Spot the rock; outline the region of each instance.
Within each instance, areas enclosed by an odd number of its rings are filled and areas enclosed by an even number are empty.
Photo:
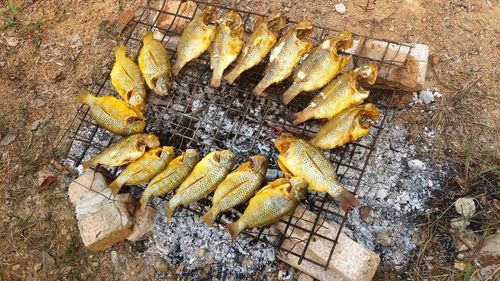
[[[177,17],[173,15],[176,14],[188,17],[193,17],[196,10],[197,4],[192,1],[185,1],[187,2],[179,1],[168,1],[164,8],[167,13],[161,13],[158,18],[156,23],[158,27],[175,31],[175,32],[180,33],[182,32],[184,28],[190,20],[182,17]],[[158,1],[158,9],[161,9],[164,4]]]
[[[128,211],[127,203],[129,198],[129,194],[120,194],[116,196],[112,196],[111,190],[107,186],[103,176],[93,170],[89,170],[71,183],[68,189],[68,195],[75,208],[81,238],[86,247],[92,250],[97,251],[105,250],[112,245],[129,237],[132,232],[131,228],[133,224]]]
[[[0,146],[4,146],[9,144],[16,139],[17,135],[12,133],[8,133],[1,139],[0,144]]]
[[[420,101],[425,104],[429,104],[433,102],[434,102],[434,95],[432,91],[428,90],[422,90],[421,92],[420,90],[419,97],[418,95]]]
[[[500,258],[500,232],[496,234],[490,235],[485,238],[484,246],[482,248],[480,252],[482,255],[491,256],[497,257]]]
[[[6,42],[9,46],[14,47],[16,47],[18,45],[19,41],[16,37],[5,37]]]
[[[469,65],[466,65],[464,69],[466,73],[474,73],[480,71],[480,66],[471,64],[467,64]]]
[[[38,262],[43,269],[47,272],[49,272],[55,269],[56,269],[56,263],[53,257],[45,251],[34,250],[30,253],[33,261]],[[39,270],[34,270],[37,271]]]
[[[347,10],[345,5],[342,3],[337,3],[339,4],[335,4],[334,7],[335,11],[340,14],[345,14]]]
[[[161,256],[156,255],[154,261],[153,266],[156,271],[163,272],[170,272],[171,270],[170,264],[160,257]]]
[[[35,108],[39,108],[45,105],[45,101],[43,99],[37,98],[33,100],[30,103],[31,106]]]
[[[38,263],[36,264],[35,264],[33,269],[34,269],[35,272],[38,272],[42,267],[43,266],[39,263]]]
[[[127,236],[127,240],[135,242],[144,239],[146,235],[153,231],[154,219],[156,214],[156,210],[154,208],[147,206],[143,212],[140,208],[137,208],[132,218],[134,224],[133,227],[132,232],[128,238]]]
[[[425,162],[424,164],[421,160],[415,159],[408,161],[408,167],[412,170],[416,171],[425,170]]]
[[[300,273],[300,275],[298,277],[297,281],[314,281],[314,279],[310,276],[304,273]]]
[[[456,200],[454,204],[456,212],[463,216],[463,217],[468,218],[472,216],[475,212],[476,209],[474,200],[475,199],[467,197],[463,197],[465,198],[460,198]]]
[[[377,235],[376,240],[377,243],[383,246],[389,246],[391,244],[392,240],[392,239],[386,232],[382,232]]]

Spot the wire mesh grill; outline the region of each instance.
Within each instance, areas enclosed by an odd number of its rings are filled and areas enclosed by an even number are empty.
[[[242,163],[254,154],[263,154],[271,161],[266,179],[270,181],[282,175],[276,163],[277,152],[272,141],[283,131],[308,139],[319,129],[321,123],[314,121],[295,126],[291,122],[291,114],[306,106],[312,94],[299,95],[287,108],[279,102],[279,96],[290,84],[290,80],[270,87],[264,96],[259,97],[250,92],[263,75],[264,63],[242,74],[233,85],[222,84],[221,88],[213,89],[208,86],[211,75],[208,55],[206,54],[184,67],[174,85],[172,95],[163,98],[149,93],[145,115],[148,123],[146,131],[158,135],[162,144],[176,147],[179,151],[194,147],[203,155],[217,149],[230,149],[238,155],[238,162]],[[256,240],[272,244],[285,254],[299,257],[299,262],[305,260],[323,267],[328,267],[340,234],[347,219],[347,214],[340,211],[337,205],[325,194],[309,192],[303,204],[317,215],[315,221],[304,222],[303,216],[287,217],[280,220],[287,225],[283,234],[277,239],[269,239],[275,235],[267,228],[248,230],[243,233],[252,237]],[[136,18],[129,23],[123,34],[123,41],[130,56],[137,57],[143,37],[147,30],[153,29],[161,34],[161,38],[171,57],[175,57],[175,50],[179,34],[174,27],[182,19],[188,20],[205,7],[205,3],[198,0],[195,10],[188,14],[179,6],[178,1],[148,1]],[[350,143],[338,149],[324,152],[334,164],[340,181],[355,193],[359,186],[385,120],[385,106],[376,102],[383,115],[373,126],[371,132],[358,143]],[[70,165],[76,167],[114,142],[119,138],[100,128],[91,120],[86,107],[82,106],[78,111],[67,133],[72,140],[66,155]],[[362,55],[364,44],[373,38],[355,35],[358,44],[357,53],[353,55],[354,67],[374,62],[382,69],[403,68],[408,58],[395,60],[387,57],[389,45],[410,54],[412,46],[389,41],[383,56],[379,59]],[[98,96],[109,95],[117,96],[110,83],[109,76],[111,64],[107,64],[100,80],[89,89]],[[308,247],[312,239],[323,239],[325,247],[331,248],[328,260],[323,264],[314,259]],[[326,237],[317,233],[319,217],[325,217],[339,224],[335,237]],[[301,247],[282,248],[282,241],[298,230],[308,233]],[[209,197],[186,207],[195,217],[204,214],[210,207]],[[246,34],[250,34],[256,19],[261,15],[251,12],[239,11],[244,20]],[[327,28],[315,27],[313,38],[318,42],[327,36],[339,31]],[[100,171],[115,179],[121,168],[106,169],[99,167]],[[244,210],[244,205],[230,211],[233,219]],[[220,15],[232,9],[216,5]],[[379,90],[372,89],[370,100],[374,102]],[[130,188],[133,192],[141,191],[144,186]],[[225,220],[219,219],[219,223],[226,224]],[[164,198],[171,198],[171,193]]]

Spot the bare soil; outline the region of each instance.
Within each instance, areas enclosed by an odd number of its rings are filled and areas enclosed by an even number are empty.
[[[15,140],[0,147],[0,280],[31,279],[42,280],[65,279],[116,279],[117,262],[112,260],[111,250],[100,253],[89,252],[81,243],[72,207],[67,199],[66,192],[69,178],[66,172],[57,162],[67,139],[62,137],[79,105],[73,100],[76,93],[89,87],[98,76],[106,62],[110,61],[111,48],[117,43],[116,22],[121,11],[128,9],[137,10],[141,1],[102,0],[98,1],[74,0],[70,1],[16,0],[15,4],[22,9],[15,17],[15,23],[0,30],[0,139],[8,134],[15,135]],[[427,44],[432,49],[427,78],[428,88],[436,89],[444,95],[430,106],[408,107],[412,93],[402,93],[391,97],[393,106],[401,108],[399,122],[411,132],[411,140],[422,148],[422,152],[438,160],[451,163],[457,170],[450,178],[449,190],[443,190],[446,199],[433,202],[439,209],[427,218],[432,219],[442,213],[456,197],[470,195],[490,201],[498,197],[498,185],[500,145],[499,124],[500,50],[499,46],[500,8],[498,1],[378,0],[343,1],[348,11],[343,15],[335,12],[334,6],[338,1],[320,0],[284,1],[236,1],[239,9],[263,12],[281,10],[294,20],[310,19],[317,25],[350,30],[356,33],[406,42]],[[160,262],[153,267],[146,265],[128,252],[127,248],[138,246],[123,243],[112,248],[126,258],[127,278],[132,279],[148,278],[163,271],[169,276],[175,276],[175,270]],[[424,238],[436,244],[436,251],[430,253],[426,250],[420,253],[418,266],[405,270],[417,272],[417,277],[446,277],[447,270],[436,271],[431,268],[420,268],[426,256],[437,256],[439,268],[453,268],[453,258],[433,235]],[[8,1],[0,1],[0,26],[11,22],[6,18],[12,11],[8,7]],[[42,181],[49,175],[57,176],[57,181],[46,189],[39,188]],[[431,139],[424,134],[426,127],[438,135]],[[234,1],[213,1],[230,6]],[[390,269],[379,274],[393,276]]]

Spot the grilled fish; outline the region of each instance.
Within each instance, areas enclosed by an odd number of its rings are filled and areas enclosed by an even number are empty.
[[[115,54],[115,62],[110,74],[112,84],[123,100],[133,107],[137,107],[141,111],[144,107],[146,92],[142,75],[138,66],[126,54],[126,50],[124,45],[119,45],[113,49]]]
[[[213,71],[210,87],[219,87],[224,70],[232,63],[236,60],[243,46],[243,35],[244,33],[242,17],[236,11],[230,11],[225,17],[223,21],[219,26],[215,39],[211,48],[210,62],[211,68]]]
[[[304,179],[308,184],[310,190],[328,193],[331,197],[340,202],[341,208],[345,211],[359,205],[358,200],[343,186],[338,182],[335,171],[333,166],[319,149],[313,146],[306,141],[301,139],[289,136],[280,136],[275,141],[275,146],[280,153],[278,157],[278,165],[286,175],[300,177]]]
[[[123,185],[136,185],[146,183],[159,173],[166,168],[168,164],[173,158],[175,156],[173,147],[169,146],[163,146],[162,148],[158,147],[148,151],[138,159],[128,165],[125,169],[109,186],[115,195],[118,193]]]
[[[310,142],[313,145],[322,149],[332,149],[343,145],[349,142],[354,141],[368,134],[372,126],[362,118],[367,117],[374,121],[378,118],[380,113],[377,107],[374,104],[368,103],[356,107],[352,107],[345,110],[331,119],[325,124],[321,128],[316,135]]]
[[[274,13],[265,20],[263,18],[259,18],[256,23],[256,28],[245,43],[242,50],[235,67],[223,78],[231,85],[240,74],[261,62],[271,49],[276,42],[279,31],[285,27],[286,22],[286,18],[279,13]]]
[[[148,31],[143,40],[143,44],[138,57],[138,64],[147,86],[160,96],[164,96],[168,95],[172,86],[171,71],[170,63],[167,51],[160,41],[154,39],[152,31]]]
[[[180,71],[187,63],[203,54],[209,47],[213,40],[217,29],[216,24],[219,19],[219,15],[218,14],[213,6],[209,6],[199,15],[194,18],[185,28],[181,36],[178,44],[176,60],[172,68],[172,75],[177,76]]]
[[[86,170],[89,166],[102,165],[108,168],[120,166],[128,164],[142,156],[144,154],[146,147],[150,149],[157,148],[160,144],[158,137],[152,134],[135,134],[124,138],[113,144],[89,160],[82,163],[83,169]]]
[[[316,47],[300,66],[294,76],[294,82],[287,91],[283,94],[282,99],[283,103],[287,104],[295,97],[303,91],[312,91],[321,88],[334,78],[339,73],[345,68],[350,61],[352,56],[351,55],[347,56],[339,55],[338,51],[350,48],[353,44],[353,37],[351,32],[343,32],[330,38],[329,38],[320,45]]]
[[[152,179],[143,193],[140,200],[141,208],[144,210],[151,196],[161,196],[166,194],[180,185],[192,171],[194,167],[199,161],[200,157],[197,151],[193,149],[187,149],[187,150],[170,162],[165,170],[158,174]]]
[[[282,81],[292,74],[293,70],[304,55],[310,52],[313,47],[313,44],[305,39],[313,30],[312,24],[308,21],[304,21],[299,23],[292,29],[287,32],[278,42],[271,52],[269,62],[266,68],[264,76],[253,91],[255,94],[260,95],[271,85]]]
[[[242,164],[232,172],[216,187],[212,201],[213,207],[201,218],[210,226],[211,226],[218,214],[233,207],[243,203],[249,199],[262,184],[264,180],[268,165],[268,161],[266,157],[261,155],[252,156],[251,160]]]
[[[284,178],[280,178],[275,181],[270,183],[257,192],[254,197],[250,199],[248,206],[241,217],[235,222],[227,227],[234,241],[243,230],[250,228],[266,226],[277,221],[294,210],[304,198],[307,188],[307,183],[302,179],[295,176],[290,179]]]
[[[230,150],[224,150],[222,151],[216,151],[208,154],[197,164],[190,175],[184,180],[174,196],[170,200],[167,207],[166,215],[169,219],[173,214],[176,208],[182,205],[185,206],[209,195],[226,176],[234,165],[236,161],[236,156]]]
[[[127,103],[112,96],[95,97],[89,91],[85,91],[78,94],[76,98],[79,102],[87,105],[90,109],[89,111],[91,116],[99,126],[115,134],[125,136],[143,132],[146,125],[145,123],[143,114],[135,108],[130,108]]]
[[[298,125],[312,118],[317,119],[326,118],[330,119],[344,110],[353,106],[361,104],[369,95],[369,91],[362,88],[360,83],[365,82],[370,84],[374,84],[378,74],[376,65],[373,64],[369,66],[364,66],[348,72],[335,79],[326,86],[320,92],[302,112],[295,113],[294,125]]]

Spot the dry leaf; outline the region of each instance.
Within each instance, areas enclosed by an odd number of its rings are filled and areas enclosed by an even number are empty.
[[[42,183],[38,188],[39,191],[43,191],[47,190],[49,186],[57,180],[58,179],[54,176],[48,176]]]

